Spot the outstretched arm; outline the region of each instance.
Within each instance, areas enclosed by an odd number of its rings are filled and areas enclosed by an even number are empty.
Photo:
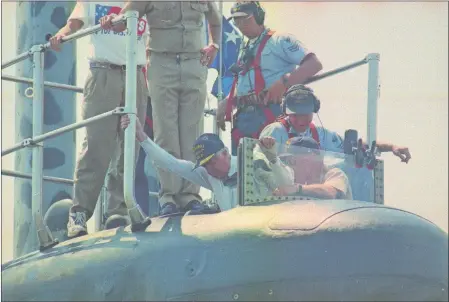
[[[381,142],[377,142],[377,147],[380,152],[391,152],[396,156],[400,158],[402,162],[409,163],[407,162],[411,159],[411,155],[408,148],[407,147],[403,147],[388,143]]]
[[[191,182],[211,190],[213,189],[207,179],[200,169],[193,170],[194,166],[192,162],[177,159],[152,141],[144,132],[139,120],[136,120],[136,138],[140,143],[142,147],[151,160],[159,167],[167,170]],[[121,125],[124,130],[129,124],[129,117],[125,114],[121,119]]]

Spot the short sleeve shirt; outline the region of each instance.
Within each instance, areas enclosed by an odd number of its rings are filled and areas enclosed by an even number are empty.
[[[126,65],[126,30],[123,32],[115,32],[112,30],[106,30],[103,29],[86,37],[89,39],[88,60],[97,62],[108,63],[119,65]],[[90,27],[99,24],[100,17],[113,14],[118,15],[124,5],[124,2],[81,2],[80,0],[68,19],[76,19],[84,22],[83,27]],[[138,19],[138,27],[137,32],[138,36],[137,55],[137,65],[145,65],[146,61],[145,44],[145,40],[148,33],[148,28],[146,18],[145,17]]]
[[[270,87],[273,83],[281,78],[284,74],[292,72],[302,61],[308,53],[308,51],[304,45],[296,38],[292,35],[288,34],[282,34],[275,32],[271,38],[267,42],[262,52],[260,65],[266,88]],[[253,91],[255,87],[255,82],[254,69],[252,68],[244,75],[240,74],[239,77],[236,92],[237,96],[247,95]],[[254,58],[255,56],[260,42],[264,35],[263,33],[258,39],[252,42],[249,42],[248,47],[253,43],[254,47],[252,46]],[[244,49],[240,53],[239,59],[241,59]]]
[[[333,168],[331,169],[325,173],[324,177],[323,184],[327,184],[332,186],[333,187],[338,190],[337,199],[348,199],[352,200],[353,199],[350,184],[348,178],[343,171],[337,168]]]

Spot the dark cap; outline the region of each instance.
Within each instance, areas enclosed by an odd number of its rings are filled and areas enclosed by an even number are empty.
[[[195,155],[196,161],[195,168],[205,165],[217,152],[225,148],[224,144],[217,134],[210,133],[205,133],[198,137],[193,146],[193,150]]]
[[[283,100],[284,104],[284,108],[285,114],[309,114],[315,112],[315,100],[317,100],[316,96],[314,95],[313,90],[301,84],[297,84],[290,87],[284,95],[284,99]]]
[[[298,137],[294,137],[287,140],[286,145],[286,153],[281,154],[280,157],[282,158],[289,157],[293,155],[302,153],[301,150],[305,150],[301,148],[307,148],[317,155],[320,154],[320,150],[319,152],[320,147],[319,145],[313,138],[304,136],[300,136]]]
[[[241,17],[253,15],[256,15],[259,9],[260,9],[257,2],[256,4],[256,1],[238,1],[232,6],[231,11],[231,16],[227,19],[229,20],[235,17]]]

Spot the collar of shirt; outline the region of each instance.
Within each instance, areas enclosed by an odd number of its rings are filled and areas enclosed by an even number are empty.
[[[238,165],[237,157],[235,156],[231,156],[230,163],[230,169],[228,174],[228,178],[222,181],[225,186],[235,186],[237,181],[237,168],[238,170],[237,163]]]
[[[301,133],[296,132],[296,131],[293,126],[292,127],[287,117],[287,121],[290,125],[290,127],[288,133],[290,134],[294,134],[296,136],[302,136],[308,133],[309,132],[309,128],[303,132]]]

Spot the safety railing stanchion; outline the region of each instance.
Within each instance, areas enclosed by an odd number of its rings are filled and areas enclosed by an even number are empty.
[[[32,160],[32,219],[34,222],[32,228],[36,227],[40,250],[44,250],[57,244],[58,242],[54,240],[47,226],[45,225],[42,214],[43,172],[43,143],[33,145]],[[44,75],[44,57],[43,48],[40,46],[35,46],[32,48],[33,56],[33,77],[34,81],[33,110],[33,135],[34,137],[42,134],[43,130]],[[30,231],[30,242],[33,246],[37,246],[35,239],[36,237]]]
[[[137,45],[137,25],[138,13],[135,11],[129,11],[125,13],[127,21],[126,62],[126,81],[125,110],[129,112],[130,124],[125,131],[124,138],[124,195],[125,201],[131,221],[131,231],[143,231],[152,221],[145,215],[136,201],[134,195],[134,189],[136,137],[136,115],[137,111],[136,107],[137,69],[137,59],[136,55]]]
[[[367,120],[367,139],[369,144],[376,140],[377,134],[377,104],[379,96],[380,91],[379,80],[379,67],[380,55],[376,53],[372,53],[367,56],[368,64],[368,97]]]

